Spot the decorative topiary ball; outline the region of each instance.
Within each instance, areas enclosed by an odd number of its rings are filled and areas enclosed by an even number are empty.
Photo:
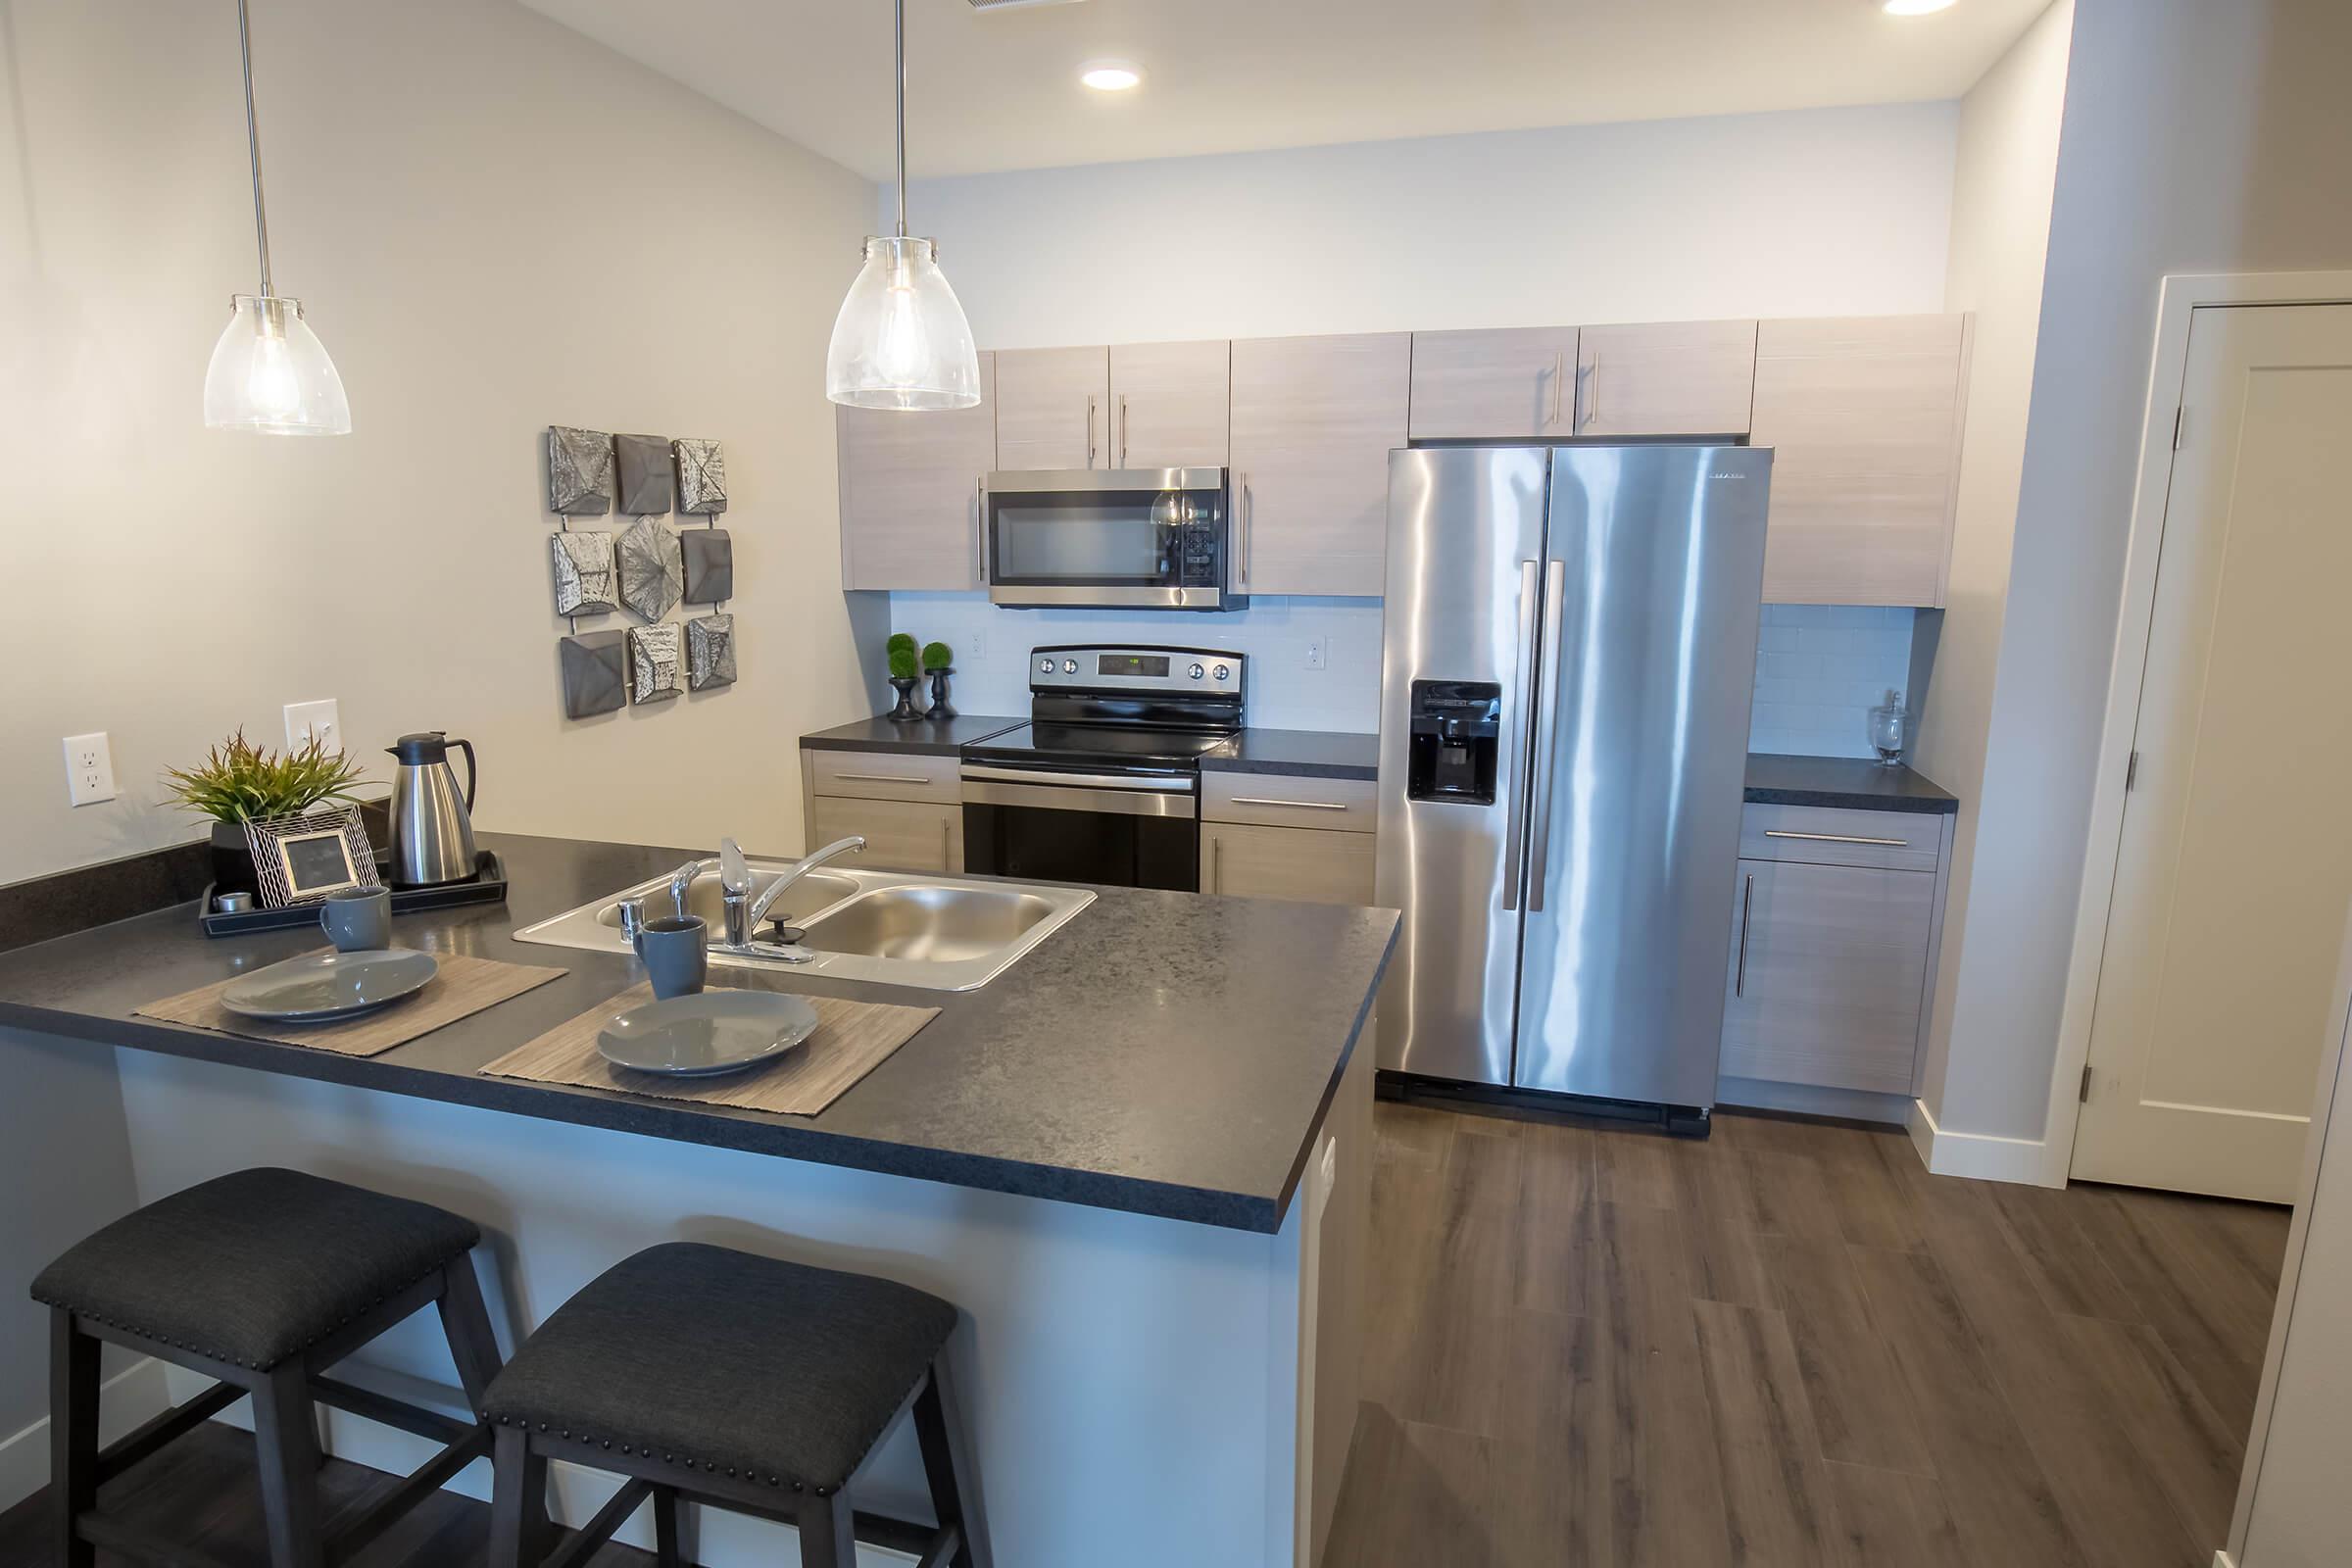
[[[917,650],[917,640],[907,633],[899,632],[891,634],[886,643],[886,652],[893,654],[903,651],[911,654]]]
[[[917,655],[911,645],[905,648],[891,647],[887,656],[889,672],[893,679],[911,680],[919,677]]]
[[[925,646],[921,653],[922,667],[927,670],[939,670],[951,668],[953,664],[952,649],[945,643],[935,641]]]

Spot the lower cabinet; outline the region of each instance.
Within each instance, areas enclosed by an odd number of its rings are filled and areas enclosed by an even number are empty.
[[[1364,906],[1374,903],[1375,835],[1368,833],[1204,821],[1201,825],[1200,889],[1203,893]]]
[[[1873,813],[1895,825],[1879,832],[1857,831],[1856,812],[1822,813],[1818,830],[1807,826],[1808,808],[1749,808],[1776,825],[1742,836],[1785,858],[1742,858],[1738,866],[1720,1070],[1725,1077],[1888,1095],[1912,1095],[1939,938],[1949,818]]]
[[[811,851],[847,836],[861,835],[868,841],[865,851],[851,863],[876,869],[924,872],[958,872],[963,865],[963,829],[956,758],[803,749],[802,754],[807,849]]]

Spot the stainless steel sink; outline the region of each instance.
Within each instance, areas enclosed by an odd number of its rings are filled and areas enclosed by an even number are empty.
[[[836,978],[946,991],[972,990],[992,980],[1095,900],[1087,889],[858,869],[837,864],[810,873],[787,889],[771,913],[805,930],[801,948],[811,956],[797,964],[769,952],[746,954],[715,945],[710,954],[712,965],[823,974]],[[651,910],[668,912],[668,878],[656,877],[514,933],[517,941],[615,953],[630,951],[620,926],[620,905],[630,898],[645,898]],[[688,909],[708,921],[715,943],[721,927],[720,886],[715,872],[704,872],[689,887]],[[754,861],[751,869],[763,880],[789,869],[791,862]]]

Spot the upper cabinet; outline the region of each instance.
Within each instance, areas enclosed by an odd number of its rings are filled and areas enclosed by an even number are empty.
[[[1220,341],[1112,346],[1108,351],[1109,402],[1108,449],[1102,466],[1117,468],[1222,466],[1227,463],[1231,376],[1231,343]]]
[[[1586,326],[1578,332],[1578,368],[1573,434],[1584,437],[1678,435],[1735,435],[1749,431],[1757,353],[1757,322],[1732,321]]]
[[[1540,438],[1568,435],[1577,410],[1573,388],[1579,358],[1579,332],[1575,326],[1425,332],[1412,334],[1409,431],[1412,440]]]
[[[1265,595],[1377,596],[1383,593],[1389,452],[1406,443],[1412,339],[1408,333],[1241,340],[1233,342],[1230,445],[1239,590]]]
[[[1939,607],[1943,605],[1964,409],[1970,331],[1965,316],[1766,320],[1758,332],[1752,443],[1776,448],[1764,580],[1766,602]]]
[[[839,407],[835,408],[843,577],[845,588],[959,590],[980,587],[981,483],[996,460],[994,356],[983,352],[980,360],[982,402],[971,410],[909,413]]]
[[[1003,350],[998,353],[996,442],[991,467],[1006,469],[1073,469],[1108,466],[1109,351],[1102,347]]]

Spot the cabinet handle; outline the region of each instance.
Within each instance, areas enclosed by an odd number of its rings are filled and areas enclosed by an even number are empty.
[[[1754,875],[1748,872],[1744,877],[1735,988],[1735,997],[1743,996],[1745,963],[1747,952]]]
[[[1129,445],[1130,422],[1127,394],[1119,394],[1117,414],[1119,427],[1118,434],[1119,467],[1124,468],[1127,464]]]
[[[1211,834],[1212,858],[1211,893],[1222,894],[1222,855],[1224,844],[1221,835]]]
[[[1349,808],[1347,804],[1312,801],[1250,797],[1233,797],[1229,804],[1293,808],[1346,811]]]
[[[1578,402],[1578,407],[1573,423],[1573,433],[1580,433],[1587,429],[1597,416],[1597,388],[1599,383],[1600,354],[1595,350],[1589,366],[1579,367],[1584,382]]]
[[[1908,847],[1908,840],[1897,838],[1817,833],[1787,830],[1768,830],[1764,831],[1763,837],[1798,841],[1832,843],[1897,848]]]
[[[1249,475],[1244,471],[1237,475],[1237,493],[1234,505],[1237,522],[1231,546],[1235,556],[1233,575],[1240,589],[1246,590],[1250,587],[1251,508]]]
[[[1564,351],[1555,351],[1552,372],[1550,411],[1544,422],[1546,428],[1555,427],[1561,418],[1563,383],[1566,375]]]
[[[865,782],[899,784],[930,787],[934,780],[924,776],[891,775],[863,773],[841,772],[834,775],[837,780],[847,782]]]
[[[942,816],[942,871],[951,873],[956,870],[952,850],[953,818]]]
[[[1097,416],[1098,413],[1097,400],[1093,394],[1089,394],[1086,399],[1087,409],[1087,465],[1090,468],[1094,466],[1097,455]]]

